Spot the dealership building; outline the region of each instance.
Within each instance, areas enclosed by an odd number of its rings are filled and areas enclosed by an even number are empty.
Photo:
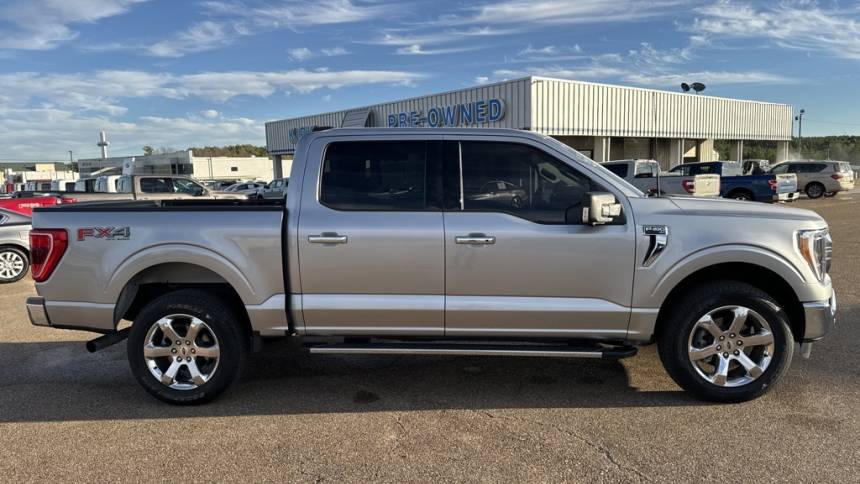
[[[475,127],[525,129],[551,136],[597,161],[636,158],[655,158],[667,169],[683,162],[716,160],[718,155],[713,148],[714,140],[730,140],[730,159],[742,160],[744,140],[775,141],[777,146],[777,162],[786,159],[792,134],[793,109],[791,105],[753,101],[532,76],[459,90],[339,111],[268,122],[266,126],[267,151],[274,161],[273,171],[278,178],[282,160],[291,159],[298,139],[307,132],[326,127]]]

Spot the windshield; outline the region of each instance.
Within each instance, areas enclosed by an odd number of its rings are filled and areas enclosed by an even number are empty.
[[[628,196],[639,197],[645,197],[644,193],[634,186],[613,173],[605,167],[583,155],[574,149],[555,139],[545,135],[544,138],[552,147],[586,166],[591,166],[609,179]]]

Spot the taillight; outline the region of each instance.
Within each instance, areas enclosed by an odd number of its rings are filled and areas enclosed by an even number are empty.
[[[682,180],[682,186],[685,191],[690,194],[694,194],[693,193],[695,189],[695,181],[693,180]]]
[[[772,179],[767,181],[772,191],[776,192],[778,187],[778,182],[776,179]]]
[[[30,251],[32,276],[35,282],[43,282],[49,278],[64,254],[68,244],[68,238],[66,229],[34,229],[30,231]]]
[[[835,173],[831,175],[831,178],[835,180],[839,180],[843,178],[843,175],[840,173]]]

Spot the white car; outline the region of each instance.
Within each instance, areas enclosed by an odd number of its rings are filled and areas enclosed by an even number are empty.
[[[244,182],[240,183],[237,183],[229,187],[225,190],[226,192],[244,194],[250,196],[256,196],[258,191],[266,186],[266,184],[262,182]]]

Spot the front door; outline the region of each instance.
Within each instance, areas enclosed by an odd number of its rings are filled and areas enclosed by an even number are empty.
[[[310,156],[323,158],[321,173],[310,173],[310,167],[306,170],[299,216],[298,245],[303,314],[307,335],[442,335],[444,331],[444,262],[443,219],[441,209],[441,177],[437,168],[442,141],[336,141],[323,146],[314,146]]]
[[[449,141],[446,146],[445,197],[446,336],[566,337],[622,338],[626,336],[632,295],[635,239],[632,220],[601,226],[584,225],[581,220],[582,206],[589,192],[607,191],[582,170],[578,170],[536,146],[521,144],[486,141]],[[459,197],[450,196],[459,191]]]

